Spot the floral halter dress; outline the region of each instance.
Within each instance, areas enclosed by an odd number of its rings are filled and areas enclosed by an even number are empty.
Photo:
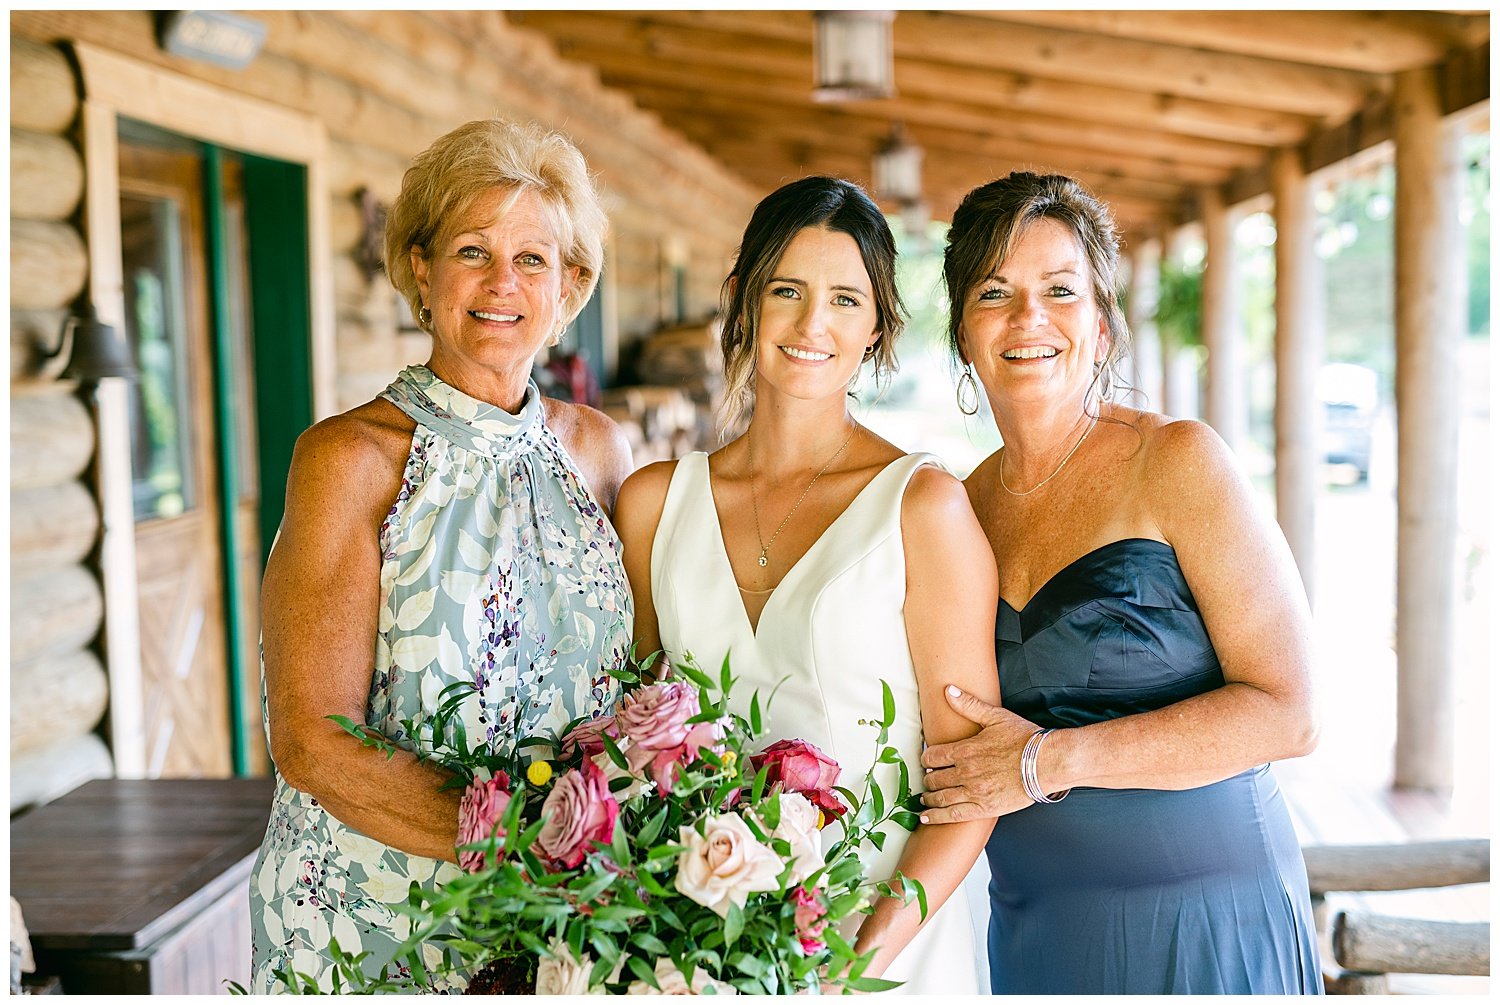
[[[452,736],[434,736],[429,720],[443,689],[462,680],[478,688],[460,716],[470,743],[480,736],[501,750],[523,735],[561,732],[571,719],[610,709],[618,695],[618,683],[608,674],[627,658],[634,615],[617,535],[546,422],[540,392],[532,383],[517,416],[470,397],[413,365],[381,394],[417,423],[397,498],[381,528],[380,612],[366,722],[399,746],[428,756],[452,743]],[[289,970],[313,978],[325,992],[332,989],[331,938],[349,955],[368,952],[364,967],[377,974],[409,931],[409,922],[389,906],[405,902],[410,882],[438,885],[459,874],[453,864],[406,854],[344,826],[307,794],[290,787],[279,776],[270,821],[251,880],[253,993],[285,991],[275,972]],[[437,977],[424,991],[461,992],[468,976],[460,973]],[[436,969],[444,959],[439,945],[423,946],[424,966]]]

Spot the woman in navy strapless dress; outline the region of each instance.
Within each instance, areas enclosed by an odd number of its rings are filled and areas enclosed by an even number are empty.
[[[959,406],[976,412],[982,389],[1006,446],[977,467],[965,484],[996,557],[1002,587],[995,632],[1003,709],[950,688],[952,706],[984,727],[978,736],[925,751],[927,823],[998,816],[987,850],[992,874],[989,945],[992,989],[997,993],[1321,993],[1321,979],[1304,864],[1269,761],[1308,753],[1315,742],[1309,683],[1309,613],[1295,567],[1279,531],[1257,512],[1229,451],[1209,428],[1110,402],[1113,371],[1129,338],[1115,292],[1118,241],[1107,210],[1068,177],[1016,173],[970,192],[955,214],[945,257],[953,347],[965,367]]]

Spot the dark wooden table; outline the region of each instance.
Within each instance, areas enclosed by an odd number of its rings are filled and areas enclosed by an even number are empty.
[[[249,983],[249,874],[266,828],[274,786],[270,778],[248,779],[95,780],[15,820],[11,826],[11,893],[21,904],[40,973],[60,976],[65,993],[224,993],[224,979]]]

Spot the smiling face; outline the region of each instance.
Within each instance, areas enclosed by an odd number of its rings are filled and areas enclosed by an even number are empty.
[[[1105,318],[1096,303],[1087,257],[1078,238],[1063,223],[1044,217],[1027,226],[1013,241],[1009,256],[969,291],[964,302],[958,338],[964,360],[973,362],[977,375],[993,401],[1010,402],[1083,399],[1095,377],[1095,363],[1105,359],[1109,345]]]
[[[760,296],[757,342],[757,375],[761,394],[767,385],[796,398],[819,398],[831,394],[843,395],[860,364],[866,349],[878,340],[877,313],[872,284],[857,243],[850,235],[820,227],[807,227],[793,236]]]
[[[430,249],[411,249],[411,262],[422,300],[432,314],[430,327],[435,340],[431,368],[450,383],[477,368],[506,375],[529,374],[533,356],[556,336],[565,315],[564,296],[577,277],[576,270],[564,268],[552,221],[537,193],[526,189],[512,200],[513,190],[496,187],[479,196],[454,220],[446,221]]]

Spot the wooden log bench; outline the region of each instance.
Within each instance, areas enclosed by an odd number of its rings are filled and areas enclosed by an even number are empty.
[[[226,994],[226,979],[249,986],[249,875],[268,821],[273,789],[271,779],[251,779],[95,780],[14,820],[11,826],[11,893],[21,905],[39,974],[59,977],[64,993]]]
[[[1325,981],[1329,993],[1391,994],[1390,974],[1422,974],[1464,976],[1489,976],[1489,921],[1458,922],[1399,917],[1375,910],[1345,910],[1337,912],[1329,923],[1328,894],[1431,889],[1490,882],[1489,842],[1486,838],[1371,845],[1311,846],[1303,849],[1318,927],[1327,933],[1338,970]]]

